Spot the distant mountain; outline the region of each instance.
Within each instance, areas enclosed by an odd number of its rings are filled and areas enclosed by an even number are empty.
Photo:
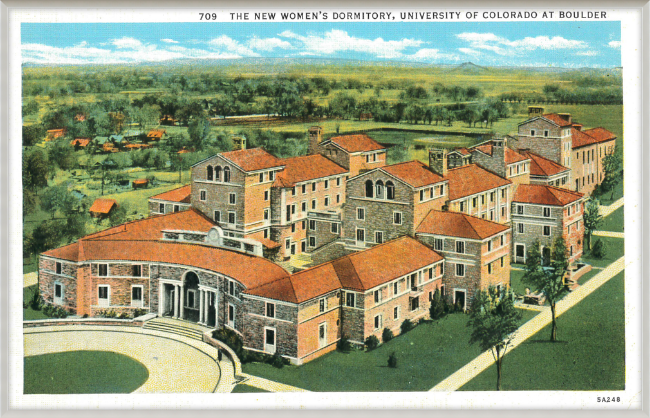
[[[488,72],[489,70],[488,68],[477,65],[471,62],[465,62],[455,67],[450,71],[456,72],[460,72],[468,74],[475,74]]]

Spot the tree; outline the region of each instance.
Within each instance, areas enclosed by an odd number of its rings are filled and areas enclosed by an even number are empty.
[[[109,223],[111,227],[116,226],[121,224],[125,222],[127,214],[127,209],[124,204],[117,207],[110,213],[109,218]]]
[[[190,140],[192,144],[196,149],[200,150],[207,139],[210,133],[210,126],[208,121],[204,118],[195,118],[189,122],[188,133]]]
[[[47,186],[47,179],[49,171],[49,167],[47,159],[42,150],[37,149],[25,155],[24,153],[22,171],[23,185],[37,193],[38,189]]]
[[[86,223],[88,219],[88,216],[86,212],[81,213],[69,215],[66,220],[65,229],[63,233],[63,238],[65,238],[70,242],[86,234]]]
[[[440,290],[436,289],[433,296],[432,301],[430,308],[430,318],[436,320],[442,318],[446,313],[446,303],[441,294]]]
[[[587,249],[590,250],[591,248],[591,238],[592,234],[598,227],[602,221],[602,217],[599,212],[600,205],[598,200],[590,200],[586,206],[585,211],[583,216],[583,220],[585,229],[585,240],[587,245]]]
[[[478,343],[482,351],[490,350],[495,360],[497,368],[497,390],[501,390],[501,383],[503,359],[518,327],[519,322],[523,316],[514,306],[514,294],[511,289],[500,291],[491,286],[487,291],[479,290],[473,301],[469,320],[467,325],[473,328],[470,340],[470,344]]]
[[[38,201],[35,193],[28,189],[23,189],[23,220],[26,216],[35,212],[38,206]]]
[[[610,200],[613,200],[614,188],[622,178],[619,174],[622,169],[622,161],[621,156],[619,152],[615,152],[604,157],[603,162],[603,166],[605,175],[602,184],[605,190],[611,190]]]
[[[60,169],[66,171],[71,169],[76,165],[77,159],[73,149],[67,142],[59,141],[54,143],[52,147],[49,150],[49,158],[51,163],[55,163]]]
[[[34,229],[31,239],[29,241],[29,246],[33,253],[37,254],[50,249],[58,247],[61,241],[63,232],[65,228],[64,223],[59,220],[45,220]]]
[[[562,237],[558,237],[553,243],[551,253],[550,267],[542,267],[542,258],[539,241],[535,241],[527,254],[525,272],[523,277],[523,281],[529,284],[535,292],[540,292],[544,294],[551,307],[552,319],[552,326],[550,340],[554,342],[557,341],[556,304],[563,291],[564,285],[563,279],[568,267],[567,251],[565,242]]]
[[[41,205],[44,210],[50,212],[53,220],[56,213],[57,209],[66,214],[71,214],[73,211],[75,203],[75,199],[68,191],[66,186],[59,185],[50,187],[45,190],[41,197]]]
[[[34,145],[42,140],[46,136],[46,131],[42,125],[29,125],[22,127],[22,136],[23,146],[30,146]]]

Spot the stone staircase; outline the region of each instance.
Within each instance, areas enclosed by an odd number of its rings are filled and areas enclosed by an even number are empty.
[[[145,329],[171,333],[183,336],[194,340],[203,341],[203,333],[211,329],[210,328],[188,321],[164,317],[159,317],[145,322],[142,329]]]

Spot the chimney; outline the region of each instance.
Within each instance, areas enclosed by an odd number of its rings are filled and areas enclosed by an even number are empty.
[[[557,113],[559,114],[557,115],[566,121],[570,123],[571,123],[572,117],[571,119],[571,114],[567,113]]]
[[[544,110],[544,108],[540,106],[529,106],[528,108],[528,112],[529,118],[535,117],[536,116],[540,116],[543,114]]]
[[[429,166],[431,170],[440,175],[444,177],[446,176],[448,171],[447,156],[447,149],[439,149],[437,148],[429,150]]]
[[[491,140],[492,144],[492,157],[494,162],[497,174],[505,177],[506,173],[505,151],[506,141],[504,138],[495,138]]]
[[[307,154],[310,155],[319,154],[319,145],[322,140],[322,127],[318,126],[311,126],[308,131],[308,150]]]
[[[583,126],[582,124],[581,124],[576,123],[572,124],[572,127],[579,131],[581,131],[581,130]]]

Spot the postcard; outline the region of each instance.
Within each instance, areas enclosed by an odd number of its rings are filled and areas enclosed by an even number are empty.
[[[641,407],[640,130],[640,9],[394,9],[265,8],[205,9],[10,9],[10,174],[12,201],[10,406],[14,408],[297,408],[554,408],[635,409]]]

